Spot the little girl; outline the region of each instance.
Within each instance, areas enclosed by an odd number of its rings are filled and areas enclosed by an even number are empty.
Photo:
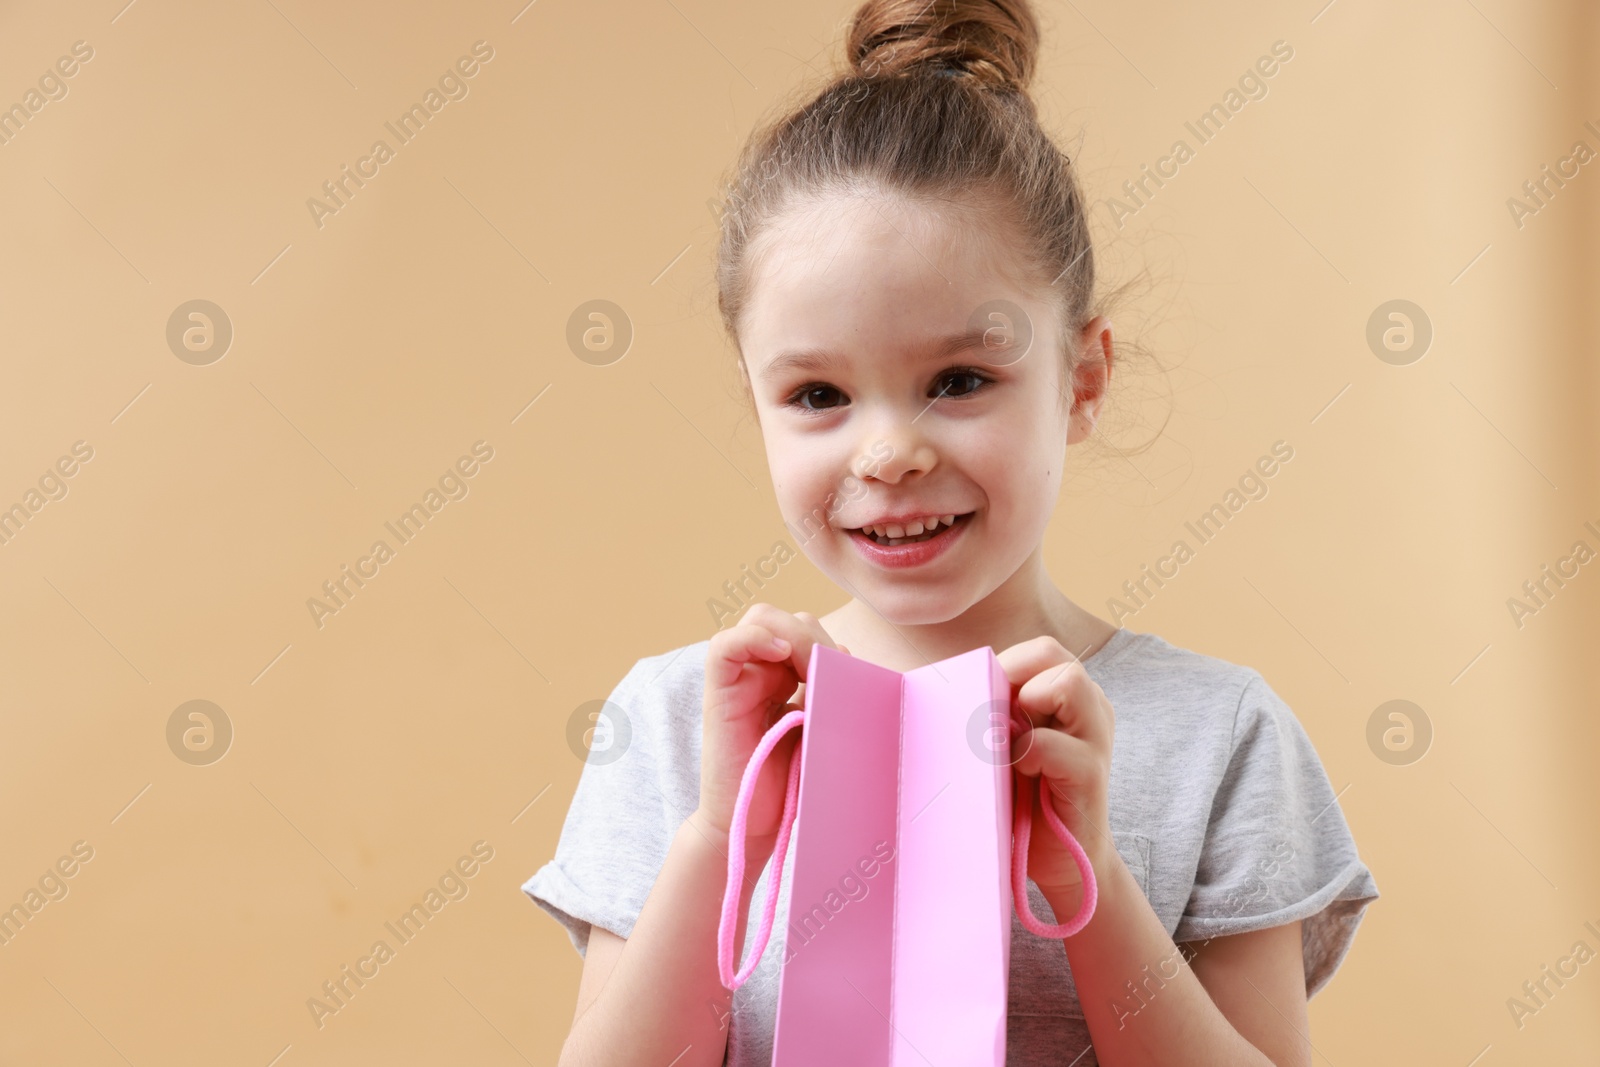
[[[997,650],[1025,728],[1012,741],[1020,776],[1044,779],[1049,802],[1092,861],[1099,899],[1088,926],[1064,941],[1038,937],[1012,918],[1006,1063],[1044,1067],[1150,1064],[1310,1065],[1307,1004],[1338,968],[1378,887],[1359,856],[1318,755],[1299,721],[1258,672],[1106,623],[1066,598],[1043,567],[1041,542],[1056,502],[1066,448],[1095,431],[1115,358],[1111,323],[1097,313],[1085,206],[1070,163],[1040,127],[1027,88],[1038,52],[1038,25],[1026,0],[866,0],[853,21],[846,50],[852,71],[748,143],[730,191],[718,261],[719,302],[762,433],[779,506],[803,553],[851,598],[821,618],[759,603],[707,640],[637,661],[611,694],[609,714],[631,727],[586,762],[554,856],[523,889],[566,928],[585,965],[561,1065],[769,1065],[782,959],[804,945],[787,927],[789,870],[782,872],[774,931],[751,977],[730,996],[719,981],[718,941],[735,797],[750,754],[778,716],[803,705],[803,677],[816,642],[901,672],[987,645]],[[769,881],[795,730],[764,764],[747,817],[747,864],[734,958],[752,938]],[[1028,845],[1029,903],[1044,922],[1076,915],[1084,893],[1076,863],[1054,833],[1034,832]],[[1034,827],[1046,826],[1033,788]]]

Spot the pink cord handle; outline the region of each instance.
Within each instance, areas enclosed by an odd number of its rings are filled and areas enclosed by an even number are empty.
[[[729,832],[729,865],[718,934],[718,964],[722,985],[731,991],[744,984],[755,969],[770,940],[787,849],[797,811],[802,752],[798,746],[791,757],[784,807],[772,861],[773,874],[766,890],[761,922],[743,967],[736,972],[733,945],[741,885],[746,867],[745,840],[749,805],[760,770],[778,741],[790,730],[803,724],[806,712],[797,709],[784,715],[767,731],[753,753],[742,777]],[[1044,777],[1039,778],[1040,803],[1047,822],[1072,855],[1083,879],[1084,896],[1077,914],[1065,924],[1045,925],[1032,913],[1027,894],[1027,857],[1031,826],[1031,804],[1018,793],[1014,802],[1014,814],[1011,879],[1016,910],[1025,928],[1043,938],[1062,939],[1078,933],[1091,919],[1097,903],[1097,882],[1087,854],[1056,813],[1045,792]]]
[[[718,962],[722,985],[731,991],[743,984],[753,972],[769,941],[776,911],[777,897],[793,822],[797,811],[801,760],[798,745],[791,758],[784,808],[773,858],[773,875],[768,885],[764,903],[762,921],[744,967],[735,974],[733,953],[734,931],[745,865],[745,834],[749,805],[760,770],[771,751],[784,734],[803,723],[806,714],[802,709],[784,714],[763,736],[745,769],[736,802],[729,834],[729,868],[718,935]]]
[[[1063,939],[1077,934],[1092,918],[1097,902],[1097,883],[1092,866],[1084,850],[1059,817],[1048,795],[1044,777],[1040,775],[1038,788],[1041,808],[1048,823],[1072,855],[1082,877],[1083,897],[1077,914],[1065,924],[1051,925],[1042,922],[1031,912],[1027,892],[1027,858],[1032,819],[1030,798],[1024,796],[1021,788],[1017,788],[1014,804],[1012,875],[1014,901],[1021,923],[1031,932],[1044,938]]]

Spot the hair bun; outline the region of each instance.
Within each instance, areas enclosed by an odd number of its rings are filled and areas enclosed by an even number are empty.
[[[1017,92],[1025,91],[1032,77],[1040,40],[1039,26],[1028,0],[866,0],[854,16],[847,40],[847,55],[853,74],[865,78],[889,77],[920,72],[968,75],[982,83]]]

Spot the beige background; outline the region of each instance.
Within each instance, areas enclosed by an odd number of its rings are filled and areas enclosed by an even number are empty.
[[[757,427],[742,413],[708,278],[719,177],[755,121],[834,65],[849,4],[732,3],[329,5],[283,0],[228,5],[112,1],[7,7],[0,19],[0,105],[18,101],[80,39],[95,53],[0,151],[4,218],[0,507],[18,503],[78,440],[94,454],[0,551],[1,907],[16,903],[79,840],[95,854],[0,952],[0,1058],[9,1063],[553,1063],[570,1019],[580,964],[564,933],[517,888],[551,853],[581,765],[564,738],[574,709],[607,693],[633,661],[710,635],[708,600],[781,537]],[[1116,322],[1169,365],[1126,368],[1100,445],[1076,453],[1046,553],[1067,594],[1096,613],[1280,439],[1296,458],[1126,626],[1260,669],[1307,725],[1383,896],[1311,1017],[1318,1064],[1592,1063],[1600,1053],[1600,963],[1590,963],[1519,1031],[1505,1002],[1600,923],[1595,659],[1600,563],[1590,563],[1519,629],[1506,602],[1581,539],[1600,551],[1595,422],[1600,163],[1591,163],[1520,229],[1505,202],[1579,140],[1600,151],[1596,9],[1585,3],[1246,3],[1215,9],[1096,1],[1045,4],[1040,107],[1082,168],[1107,282],[1150,278]],[[1281,38],[1295,53],[1248,106],[1120,231],[1104,203]],[[469,887],[319,1030],[305,1003],[480,839],[495,850]],[[455,500],[319,630],[305,605],[480,439],[495,451]],[[306,205],[479,39],[495,50],[468,87],[319,229]],[[636,332],[625,358],[602,368],[579,361],[564,341],[569,314],[595,297],[617,302]],[[1374,308],[1397,297],[1417,302],[1434,325],[1432,348],[1407,367],[1380,362],[1363,336]],[[236,731],[223,760],[195,767],[168,749],[167,720],[190,699],[215,701]],[[235,331],[224,358],[198,367],[168,349],[167,319],[194,298],[219,304]],[[1377,706],[1413,700],[1435,731],[1425,758],[1401,767],[1377,759],[1365,731]],[[762,590],[777,605],[823,613],[843,595],[802,559]]]

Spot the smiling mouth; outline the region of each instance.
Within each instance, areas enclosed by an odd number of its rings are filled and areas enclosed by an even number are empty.
[[[891,538],[886,531],[886,524],[875,524],[871,527],[851,529],[850,533],[862,536],[881,546],[890,547],[930,540],[969,520],[974,512],[951,515],[947,521],[945,516],[940,516],[937,526],[926,528],[918,534]],[[904,532],[905,526],[898,527]]]

